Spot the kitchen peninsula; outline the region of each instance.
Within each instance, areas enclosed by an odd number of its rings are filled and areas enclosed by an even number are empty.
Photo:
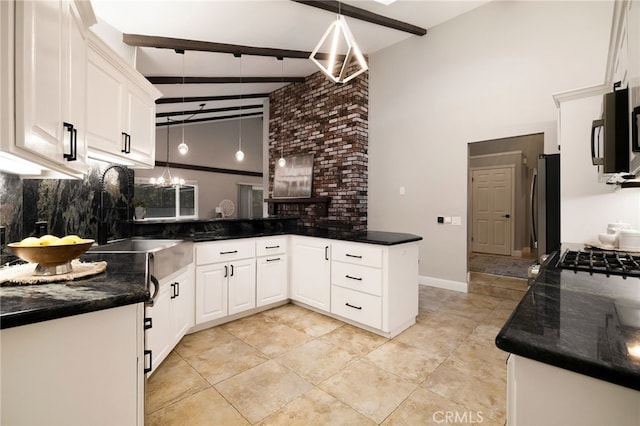
[[[496,346],[511,354],[508,361],[507,406],[507,424],[544,424],[549,425],[572,424],[590,425],[605,424],[640,424],[640,279],[557,268],[558,258],[568,249],[577,250],[584,249],[582,245],[563,244],[561,249],[546,261],[537,280],[521,301],[496,338]]]
[[[180,316],[188,319],[187,333],[213,326],[293,301],[303,306],[388,337],[393,336],[415,323],[418,304],[418,242],[423,238],[410,234],[370,231],[339,231],[296,228],[294,219],[257,219],[253,220],[220,220],[171,223],[146,223],[147,231],[163,228],[174,238],[180,237],[194,242],[194,264],[190,282],[180,282],[179,294],[194,297]],[[143,424],[143,370],[158,367],[149,365],[143,351],[150,351],[144,341],[146,317],[151,317],[155,329],[171,323],[162,318],[162,293],[151,310],[143,307],[150,294],[144,285],[144,267],[130,254],[110,255],[89,252],[80,259],[87,262],[107,255],[108,266],[105,274],[72,282],[20,287],[0,287],[0,319],[2,337],[3,343],[2,399],[2,423],[11,423],[18,418],[37,423],[45,416],[49,422],[66,423],[75,419],[111,419],[118,422]],[[107,410],[96,410],[92,404],[101,402],[104,386],[87,390],[84,379],[93,376],[94,367],[111,378],[108,394],[128,395],[121,398],[112,398]],[[240,267],[240,260],[248,265],[248,286],[238,294],[236,286],[231,288],[228,281],[246,273]],[[65,388],[57,390],[41,386],[40,380],[56,386],[65,381]],[[309,273],[320,287],[305,287]],[[27,407],[34,404],[44,408],[35,413]],[[88,410],[74,410],[79,400]],[[52,337],[38,343],[42,332]],[[212,307],[224,306],[224,310],[212,313]],[[268,293],[274,289],[283,289],[281,294]],[[239,244],[242,250],[225,249]],[[38,365],[38,374],[33,374],[33,365]],[[166,234],[153,237],[167,238]]]

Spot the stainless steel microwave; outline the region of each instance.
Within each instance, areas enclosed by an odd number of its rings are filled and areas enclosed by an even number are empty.
[[[602,166],[604,174],[613,173],[629,172],[630,160],[629,129],[629,90],[626,88],[613,91],[604,95],[603,104],[603,118],[592,122],[591,137],[591,153],[593,165]]]

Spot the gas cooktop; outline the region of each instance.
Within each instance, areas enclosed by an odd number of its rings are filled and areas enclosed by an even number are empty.
[[[572,270],[576,272],[580,271],[610,275],[619,275],[623,277],[636,277],[640,278],[640,254],[602,250],[566,250],[562,255],[557,265],[559,268]]]

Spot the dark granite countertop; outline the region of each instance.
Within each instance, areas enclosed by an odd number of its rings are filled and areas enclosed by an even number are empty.
[[[407,243],[422,240],[422,237],[413,234],[377,231],[356,231],[327,229],[307,228],[300,228],[293,231],[284,231],[264,232],[266,231],[253,232],[249,231],[231,234],[221,234],[214,232],[207,232],[197,233],[192,236],[185,236],[184,238],[197,242],[201,242],[225,240],[268,236],[285,235],[296,235],[363,243],[382,245],[394,245]]]
[[[145,272],[144,254],[120,254],[92,253],[88,252],[80,259],[84,261],[106,260],[108,265],[105,272],[93,277],[65,282],[46,284],[0,287],[0,328],[7,328],[140,302],[148,300],[149,294],[145,286]],[[393,245],[419,241],[422,237],[410,234],[374,231],[354,231],[334,229],[300,228],[294,230],[272,229],[247,226],[234,232],[221,232],[225,229],[182,235],[173,233],[172,237],[198,242],[213,241],[280,235],[300,235],[379,245]],[[153,236],[149,235],[145,238],[167,238],[162,234]]]
[[[501,349],[508,352],[582,374],[640,391],[640,279],[632,277],[626,279],[616,275],[594,274],[557,268],[556,265],[561,253],[568,249],[584,249],[583,245],[563,244],[560,250],[546,261],[537,280],[529,289],[497,336],[496,345]]]
[[[71,281],[43,284],[0,287],[0,328],[4,329],[24,325],[106,309],[148,301],[149,293],[145,285],[144,262],[143,255],[110,255],[100,254],[100,256],[84,255],[80,260],[88,262],[99,260],[107,260],[107,268],[105,272],[92,277]]]

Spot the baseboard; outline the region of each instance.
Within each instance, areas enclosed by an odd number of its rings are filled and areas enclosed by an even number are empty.
[[[466,293],[468,292],[468,286],[466,282],[460,282],[432,277],[424,276],[419,276],[419,284],[439,288],[461,292]]]

